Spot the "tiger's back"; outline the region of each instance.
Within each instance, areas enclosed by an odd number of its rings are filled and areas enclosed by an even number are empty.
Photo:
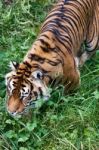
[[[60,1],[50,13],[47,17],[42,27],[41,31],[42,33],[51,30],[49,31],[53,32],[57,39],[58,42],[59,38],[58,40],[59,37],[62,41],[63,39],[63,44],[60,41],[60,44],[64,45],[68,47],[64,49],[68,50],[67,49],[71,51],[75,54],[75,57],[80,49],[81,45],[85,40],[87,44],[85,45],[89,44],[90,46],[89,51],[90,49],[92,50],[98,47],[99,33],[99,1],[97,0],[81,0],[83,1],[75,0],[67,0],[65,3],[64,0],[60,0]],[[96,42],[96,47],[93,47],[91,48],[92,43],[89,41],[93,41],[92,40]],[[95,36],[96,36],[96,38],[92,37]],[[64,51],[65,53],[65,50],[63,50]]]

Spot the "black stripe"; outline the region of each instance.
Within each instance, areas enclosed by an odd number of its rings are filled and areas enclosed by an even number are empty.
[[[61,49],[60,47],[56,45],[57,52],[58,51],[60,51],[65,57],[65,54]]]
[[[62,30],[66,32],[67,34],[68,32],[68,36],[62,35],[59,31],[60,37],[61,35],[63,39],[65,36],[65,40],[68,44],[69,41],[71,45],[72,41],[70,37],[69,38],[70,34],[68,30],[67,30],[65,26],[61,24],[61,20],[59,19],[55,19],[55,23],[60,27],[60,30]],[[69,39],[69,40],[68,41],[68,39]]]
[[[78,2],[78,6],[77,3],[71,3],[69,5],[72,6],[75,8],[79,11],[79,13],[81,14],[81,16],[83,16],[83,11],[80,9],[79,5],[81,5],[81,8],[84,6],[82,5]],[[87,15],[85,10],[85,13]],[[83,9],[84,10],[84,8]],[[67,5],[68,5],[68,4]]]
[[[25,76],[28,77],[30,76],[30,74],[26,74],[25,72]]]
[[[44,75],[45,74],[50,72],[52,71],[48,71],[43,68],[38,64],[33,64],[33,67],[37,69],[38,71],[38,69],[42,71]]]
[[[46,34],[42,34],[44,35],[41,35],[41,38],[43,36],[47,38],[48,40],[49,38]]]
[[[43,92],[41,88],[42,87],[37,88],[39,89],[40,94],[41,98],[43,96]]]
[[[53,29],[55,30],[51,32],[55,33],[53,34],[56,35],[56,39],[66,48],[66,51],[67,49],[70,54],[72,53],[70,49],[69,50],[69,46],[68,49],[65,43],[66,42],[67,42],[63,37],[62,39],[62,35],[60,38],[60,34],[58,30],[57,29]]]
[[[55,66],[59,64],[60,62],[61,64],[60,60],[55,60],[58,62],[55,62],[45,58],[43,58],[35,54],[29,54],[28,58],[30,58],[30,59],[41,63],[42,64],[45,62],[49,63],[50,65]]]
[[[46,58],[43,58],[35,54],[30,53],[28,56],[29,59],[36,61],[42,64],[44,63],[45,59]]]
[[[77,23],[75,19],[75,18],[65,16],[62,18],[72,26],[72,30],[71,27],[68,26],[67,28],[63,25],[61,23],[62,20],[56,18],[55,20],[49,22],[49,25],[47,21],[46,25],[44,27],[43,31],[42,29],[43,32],[47,30],[46,29],[49,31],[48,29],[52,29],[50,28],[54,29],[55,28],[53,27],[58,28],[57,26],[61,27],[60,28],[60,30],[62,30],[67,33],[68,33],[68,34],[70,37],[71,38],[67,37],[69,38],[65,37],[70,40],[67,41],[70,42],[68,41],[72,42],[71,33],[73,37],[77,40],[78,37],[80,40],[80,36],[77,36],[77,32],[79,28]],[[83,29],[82,23],[81,25],[84,32],[84,27]],[[76,27],[76,31],[75,28],[73,27]],[[82,22],[80,21],[79,19],[80,23]],[[72,25],[74,24],[74,26]],[[73,24],[72,23],[73,21]]]
[[[32,66],[26,61],[22,63],[25,64],[28,68],[32,68]]]
[[[55,36],[58,41],[63,45],[64,45],[65,49],[66,47],[66,45],[67,43],[70,45],[71,48],[72,40],[71,42],[72,37],[71,39],[68,35],[68,37],[64,35],[64,36],[60,34],[59,30],[57,29],[56,28],[57,26],[54,21],[53,23],[51,22],[46,28],[45,27],[43,32],[46,31],[44,32],[48,31],[52,31],[51,32],[54,33]],[[65,32],[68,31],[62,24],[61,26],[59,22],[60,27],[63,27],[61,28],[65,30]],[[69,53],[71,53],[71,50],[69,48],[66,50],[69,50]],[[65,45],[64,43],[65,43],[66,43]],[[48,28],[49,28],[49,29],[48,30]],[[52,30],[51,29],[52,27]],[[63,41],[64,41],[65,42],[63,42]],[[54,27],[55,27],[55,28],[54,28]]]
[[[66,50],[68,50],[69,53],[71,53],[71,51],[69,47],[68,47],[64,44],[64,39],[62,40],[62,38],[58,34],[59,31],[57,29],[53,29],[53,26],[52,29],[50,28],[50,29],[48,29],[48,25],[45,31],[42,32],[46,32],[46,31],[49,31],[52,32],[55,35],[55,37],[60,42],[61,45],[63,45],[66,48]],[[62,51],[61,52],[64,54],[65,57],[65,53]],[[62,41],[61,40],[62,40]]]
[[[19,75],[23,73],[24,72],[20,72],[18,69],[17,74]]]
[[[43,39],[37,39],[40,40],[41,43],[47,47],[50,47],[49,43],[48,43]]]
[[[56,62],[46,59],[48,60],[46,62],[53,66],[56,66],[60,63],[62,62],[58,60],[58,62],[56,59]]]
[[[51,20],[51,17],[60,17],[58,16],[62,15],[60,11],[58,9],[58,12],[54,12],[48,15],[48,16],[45,21],[46,21],[50,18]]]
[[[37,100],[38,94],[35,90],[33,93]]]
[[[67,4],[65,3],[69,0],[64,0],[64,4]]]
[[[39,47],[43,50],[41,51],[48,52],[50,51],[50,49],[46,47],[41,46]]]
[[[15,76],[14,79],[21,79],[21,77],[19,76]]]

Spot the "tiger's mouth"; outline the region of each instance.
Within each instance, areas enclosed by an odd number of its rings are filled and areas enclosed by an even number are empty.
[[[13,97],[15,96],[10,96],[8,100],[6,105],[7,109],[7,112],[13,117],[20,116],[21,117],[23,115],[28,113],[30,109],[33,109],[40,108],[43,104],[44,103],[49,100],[50,96],[50,94],[48,95],[44,95],[43,97],[39,97],[35,99],[35,100],[31,98],[31,99],[26,102],[25,101],[21,101],[20,99]]]

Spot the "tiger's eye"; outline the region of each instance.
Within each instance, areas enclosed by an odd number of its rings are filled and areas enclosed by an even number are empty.
[[[40,79],[41,75],[40,77],[40,73],[37,73],[37,78]]]

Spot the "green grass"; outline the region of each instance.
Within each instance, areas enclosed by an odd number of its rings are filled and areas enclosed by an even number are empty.
[[[5,5],[3,0],[1,0],[0,3],[0,65],[0,150],[99,150],[99,52],[97,52],[96,56],[86,63],[81,70],[81,80],[82,80],[80,88],[74,94],[65,96],[63,94],[63,89],[58,90],[54,89],[54,91],[51,97],[49,102],[45,104],[38,110],[32,110],[30,114],[22,118],[18,119],[12,118],[7,112],[5,106],[6,99],[5,96],[6,93],[4,81],[4,77],[7,72],[9,72],[8,63],[12,60],[20,62],[36,38],[39,31],[40,26],[48,12],[49,8],[51,8],[54,1],[48,0],[17,0],[9,5]]]

